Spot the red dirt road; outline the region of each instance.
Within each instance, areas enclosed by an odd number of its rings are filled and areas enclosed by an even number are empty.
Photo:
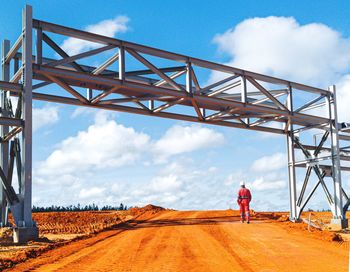
[[[240,223],[236,212],[230,211],[163,211],[150,218],[139,218],[115,229],[100,233],[91,238],[74,242],[70,244],[50,251],[38,257],[16,266],[10,271],[129,271],[217,271],[221,272],[232,271],[333,271],[347,271],[348,255],[347,248],[336,243],[315,238],[310,234],[297,228],[288,228],[286,224],[258,218],[252,221],[250,225]]]

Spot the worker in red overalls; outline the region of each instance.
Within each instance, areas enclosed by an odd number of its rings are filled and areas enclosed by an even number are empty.
[[[245,183],[243,180],[240,184],[240,188],[241,187],[238,193],[238,195],[237,202],[240,207],[241,221],[243,224],[245,219],[246,219],[248,225],[250,222],[250,217],[249,204],[251,200],[251,194],[249,189],[245,188]]]

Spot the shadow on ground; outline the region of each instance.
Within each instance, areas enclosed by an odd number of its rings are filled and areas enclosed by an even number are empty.
[[[113,228],[116,229],[125,229],[129,230],[145,228],[161,227],[176,226],[200,225],[208,225],[223,224],[228,223],[226,224],[234,223],[241,224],[239,216],[223,216],[223,217],[187,218],[166,219],[142,220],[131,220],[118,225]],[[271,221],[272,218],[266,217],[259,217],[258,219],[252,216],[251,222],[252,224],[261,223],[265,221]]]

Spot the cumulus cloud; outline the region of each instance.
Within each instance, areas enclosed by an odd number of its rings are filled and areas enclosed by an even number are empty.
[[[211,148],[224,141],[223,135],[212,130],[198,126],[176,125],[170,128],[158,139],[152,139],[150,135],[144,133],[117,123],[113,118],[115,116],[102,111],[97,111],[92,125],[76,134],[61,141],[46,159],[35,164],[34,171],[34,186],[38,187],[35,191],[46,197],[40,197],[40,202],[51,201],[46,199],[51,193],[53,187],[64,195],[62,203],[68,204],[77,200],[81,203],[91,202],[107,204],[117,201],[141,205],[151,202],[163,206],[173,206],[190,193],[198,192],[197,185],[203,181],[203,177],[207,178],[216,176],[217,168],[213,166],[208,167],[204,170],[200,168],[190,169],[186,166],[193,163],[191,159],[179,156],[197,150]],[[160,157],[165,158],[164,165],[156,175],[146,175],[135,179],[135,175],[130,175],[130,170],[141,171],[140,166],[148,169],[152,167],[159,168],[151,163],[147,165],[143,164],[146,160],[159,162]],[[123,171],[127,171],[127,175],[119,176]],[[170,151],[166,148],[170,145]],[[116,175],[118,180],[113,179]]]
[[[102,197],[104,194],[105,188],[95,187],[91,187],[93,188],[84,188],[80,190],[79,194],[79,198],[82,199],[89,199],[93,198]]]
[[[35,131],[44,126],[56,123],[59,119],[58,107],[50,105],[45,105],[44,107],[40,108],[33,108],[33,131]]]
[[[248,173],[242,171],[238,171],[231,174],[226,178],[224,183],[226,187],[227,186],[239,186],[240,182],[242,181],[246,181],[247,179]]]
[[[154,151],[156,155],[155,161],[159,162],[163,162],[171,156],[184,153],[192,152],[192,151],[210,147],[216,147],[224,142],[224,135],[214,130],[197,125],[186,126],[176,125],[167,130],[162,138],[155,142],[154,147]]]
[[[337,98],[338,115],[338,120],[341,122],[345,121],[346,122],[350,122],[350,112],[349,108],[350,102],[350,75],[345,75],[339,82],[337,85],[337,92],[336,90]]]
[[[315,23],[301,25],[292,17],[279,17],[272,16],[264,18],[254,18],[245,20],[236,26],[222,34],[218,34],[214,39],[220,50],[231,58],[228,64],[234,66],[270,75],[292,79],[297,81],[310,83],[322,86],[333,83],[335,79],[339,78],[340,74],[348,70],[350,66],[350,40],[344,37],[337,31],[323,24]]]
[[[345,37],[339,32],[324,24],[319,23],[301,24],[296,21],[294,17],[279,17],[272,16],[263,18],[252,18],[243,21],[234,27],[221,34],[216,35],[213,41],[218,47],[220,52],[229,57],[229,59],[226,64],[237,67],[269,75],[283,78],[319,87],[326,88],[330,85],[334,84],[338,85],[338,98],[339,120],[342,121],[350,120],[350,115],[347,109],[350,102],[350,76],[347,75],[350,69],[350,41],[349,37]],[[224,76],[219,73],[213,73],[211,76],[211,81]]]
[[[170,174],[165,176],[158,176],[152,179],[150,186],[154,192],[162,192],[173,191],[177,190],[181,187],[182,183],[174,172]]]
[[[182,209],[203,209],[217,207],[219,202],[221,208],[228,208],[228,203],[232,197],[232,191],[223,186],[224,178],[218,178],[218,174],[209,167],[201,165],[189,159],[177,158],[171,163],[166,165],[152,178],[150,182],[144,182],[128,191],[128,195],[131,196],[130,200],[137,205],[141,206],[151,202],[157,205],[173,208]]]
[[[69,175],[78,172],[82,172],[90,169],[93,170],[114,167],[118,167],[130,164],[136,161],[149,142],[150,137],[143,133],[136,132],[133,128],[129,128],[119,124],[112,120],[108,119],[105,113],[99,112],[96,116],[94,124],[88,127],[87,131],[81,131],[75,136],[70,137],[61,142],[58,148],[53,151],[45,161],[41,162],[38,171],[39,175],[61,175],[65,174]]]
[[[74,119],[81,116],[92,115],[96,114],[96,109],[84,107],[78,107],[72,112],[71,117],[73,119]],[[101,111],[103,111],[102,109]]]
[[[114,37],[119,33],[123,33],[127,31],[128,27],[127,23],[129,22],[129,18],[126,16],[118,16],[113,19],[104,20],[99,22],[99,23],[87,26],[84,30],[90,32],[101,35],[105,36]],[[101,45],[96,43],[74,38],[69,38],[65,40],[62,45],[61,44],[62,49],[70,55],[74,55],[82,52],[88,50],[100,47]]]
[[[278,190],[286,187],[287,180],[266,180],[266,177],[260,177],[256,179],[250,184],[252,190],[260,191],[269,190],[269,191],[274,190]]]
[[[269,156],[265,156],[261,158],[254,161],[251,167],[252,170],[256,172],[267,172],[277,170],[286,167],[287,163],[287,159],[286,154],[282,153],[276,153],[274,154]]]

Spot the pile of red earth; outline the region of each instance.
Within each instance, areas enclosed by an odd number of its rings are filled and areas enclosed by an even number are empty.
[[[0,270],[11,267],[15,264],[40,255],[50,249],[66,245],[72,241],[86,237],[93,233],[99,232],[109,228],[131,218],[136,218],[140,219],[149,217],[167,209],[152,205],[148,205],[140,208],[136,207],[126,211],[90,211],[68,212],[43,212],[33,213],[33,219],[36,221],[39,228],[40,239],[36,242],[29,242],[27,245],[19,246],[12,244],[12,229],[4,229],[0,235],[0,244],[3,248],[0,252]],[[53,241],[48,240],[47,237],[51,238],[51,234],[58,235]],[[10,222],[14,221],[10,217]],[[65,239],[61,239],[64,235]]]
[[[33,219],[37,222],[39,229],[40,234],[44,234],[48,233],[57,234],[69,233],[80,234],[86,234],[95,233],[112,226],[121,222],[121,218],[125,216],[125,212],[121,217],[121,212],[113,211],[85,211],[81,212],[42,212],[33,214]]]
[[[149,204],[141,208],[137,207],[132,208],[129,210],[130,214],[131,215],[136,219],[142,220],[144,218],[148,218],[148,219],[154,215],[159,214],[157,213],[162,212],[167,210],[169,210],[162,207]]]
[[[317,228],[310,226],[305,222],[303,221],[299,223],[294,223],[289,220],[289,213],[285,212],[260,212],[256,213],[255,217],[259,219],[266,219],[282,223],[281,227],[282,226],[288,229],[289,232],[296,232],[294,233],[302,232],[317,239],[340,242],[343,241],[342,236],[337,233],[326,230],[328,229]],[[313,212],[311,218],[313,221],[317,218],[323,217],[325,222],[326,220],[330,221],[331,213]],[[307,219],[308,217],[308,212],[304,212],[301,217]]]

